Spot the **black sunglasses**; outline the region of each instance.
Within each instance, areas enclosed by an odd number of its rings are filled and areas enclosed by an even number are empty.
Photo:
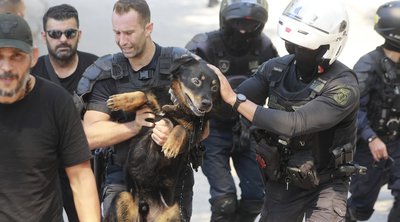
[[[67,39],[71,39],[75,37],[77,34],[78,30],[76,29],[68,29],[64,31],[58,30],[50,30],[46,31],[49,36],[50,37],[54,39],[60,39],[63,34],[64,34]]]

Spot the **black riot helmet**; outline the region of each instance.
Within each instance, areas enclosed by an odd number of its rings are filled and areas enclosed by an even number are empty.
[[[385,44],[384,46],[390,50],[399,51],[400,53],[400,1],[391,1],[380,6],[377,11],[375,17],[375,25],[374,27],[375,31],[385,38]]]
[[[242,20],[250,26],[246,28],[250,31],[256,31],[261,32],[268,18],[268,4],[266,0],[224,0],[221,2],[220,13],[220,28],[223,29],[228,26],[232,26],[239,25],[239,20]]]
[[[260,35],[268,18],[268,4],[266,0],[222,0],[220,10],[220,28],[223,32],[225,36],[229,38],[229,40],[227,40],[231,46],[238,49],[246,46],[245,41],[252,38],[256,37]]]

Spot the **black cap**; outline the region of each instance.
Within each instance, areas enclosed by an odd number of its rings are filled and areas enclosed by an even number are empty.
[[[12,48],[16,48],[28,53],[32,52],[33,41],[32,38],[32,33],[30,28],[28,24],[22,17],[9,13],[0,14],[0,48],[4,48],[8,47]]]

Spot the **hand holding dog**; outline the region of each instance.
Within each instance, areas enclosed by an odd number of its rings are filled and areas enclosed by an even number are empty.
[[[220,91],[222,99],[227,103],[232,106],[235,103],[236,99],[236,93],[234,92],[227,79],[218,68],[213,65],[209,64],[208,65],[217,75],[219,79],[220,83]]]
[[[154,123],[152,121],[154,120],[155,116],[150,107],[144,106],[143,107],[137,110],[135,119],[133,122],[133,126],[135,130],[136,128],[136,132],[138,132],[140,131],[142,127],[154,127]]]
[[[152,138],[158,145],[163,146],[167,140],[168,137],[173,128],[173,126],[172,122],[165,118],[155,123],[155,125],[153,129],[153,132],[151,136]]]

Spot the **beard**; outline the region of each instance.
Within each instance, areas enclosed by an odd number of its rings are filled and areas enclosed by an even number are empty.
[[[47,43],[48,51],[49,55],[59,61],[62,61],[63,63],[67,63],[71,61],[76,54],[77,52],[77,43],[75,46],[68,44],[61,44],[56,46],[55,49],[51,49],[50,45],[48,44]],[[69,48],[69,50],[67,50],[63,49],[62,51],[57,50],[62,47],[63,48]]]
[[[13,89],[7,91],[7,90],[0,89],[0,97],[13,97],[15,96],[22,91],[25,91],[27,87],[27,83],[29,79],[29,75],[27,72],[20,80],[18,75],[10,73],[3,73],[5,74],[0,74],[0,79],[3,78],[13,78],[18,80],[17,86]]]

